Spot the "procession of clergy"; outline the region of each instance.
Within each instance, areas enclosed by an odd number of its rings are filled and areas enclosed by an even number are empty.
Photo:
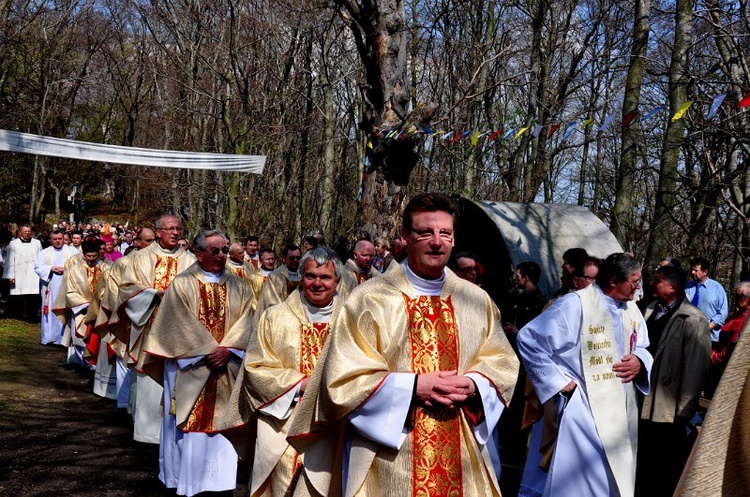
[[[649,398],[653,363],[645,320],[633,301],[641,276],[640,264],[630,254],[613,254],[600,262],[597,276],[580,275],[596,283],[559,298],[517,334],[517,351],[505,335],[499,309],[483,289],[447,268],[453,244],[457,210],[450,196],[427,192],[411,198],[402,215],[400,239],[406,251],[395,259],[381,240],[358,242],[346,264],[329,248],[306,239],[302,247],[285,245],[278,268],[273,250],[260,248],[256,236],[232,245],[220,230],[202,231],[185,251],[180,218],[163,214],[151,228],[140,228],[125,255],[110,262],[100,237],[86,236],[67,246],[60,231],[52,232],[48,249],[34,248],[33,268],[42,285],[42,342],[67,346],[67,362],[94,370],[94,393],[113,400],[132,415],[134,441],[159,444],[159,479],[179,495],[235,490],[239,459],[251,465],[250,495],[381,495],[468,496],[501,495],[497,426],[517,386],[520,354],[528,377],[527,394],[537,397],[540,413],[524,412],[534,422],[520,496],[630,496],[635,494],[638,417],[636,391]],[[17,266],[28,243],[15,252]],[[526,277],[520,265],[515,282]]]

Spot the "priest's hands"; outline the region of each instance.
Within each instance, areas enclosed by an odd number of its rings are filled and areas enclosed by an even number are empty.
[[[222,347],[218,347],[206,356],[206,359],[210,368],[213,369],[219,369],[225,366],[228,362],[231,356],[231,352],[229,349]]]
[[[64,267],[60,266],[52,266],[51,271],[53,273],[58,275],[62,275],[64,272]]]
[[[462,375],[457,375],[457,371],[436,371],[429,373],[421,374],[417,375],[416,396],[420,402],[429,407],[441,407],[454,408],[459,406],[476,393],[476,386],[470,378]]]
[[[309,382],[309,378],[307,377],[304,378],[304,379],[300,381],[299,386],[299,392],[300,396],[304,393]]]
[[[612,368],[613,372],[615,372],[616,376],[620,378],[623,383],[627,383],[632,381],[637,377],[641,370],[641,362],[634,354],[629,354],[622,357],[622,362],[614,364]]]

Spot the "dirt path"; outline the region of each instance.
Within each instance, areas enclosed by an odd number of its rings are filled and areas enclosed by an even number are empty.
[[[39,344],[39,327],[12,320],[0,320],[0,495],[13,497],[65,495],[80,496],[175,496],[175,492],[166,490],[158,478],[158,446],[132,441],[132,426],[128,415],[117,410],[113,401],[93,395],[91,375],[64,365],[66,352],[62,347],[43,346]],[[236,497],[246,494],[247,472],[241,467]]]

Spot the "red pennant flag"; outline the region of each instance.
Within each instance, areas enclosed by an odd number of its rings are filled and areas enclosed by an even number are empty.
[[[738,106],[739,108],[746,107],[750,106],[750,91],[738,104]]]
[[[497,129],[490,133],[487,139],[488,142],[493,141],[496,136],[500,134],[503,130],[502,126],[501,128]]]
[[[463,136],[463,132],[459,131],[451,138],[450,143],[452,145]]]
[[[625,116],[621,125],[622,129],[623,128],[627,126],[640,114],[638,110],[637,109],[630,112]]]
[[[548,130],[547,138],[551,137],[560,127],[561,125],[561,123],[556,123],[551,126],[549,132]]]

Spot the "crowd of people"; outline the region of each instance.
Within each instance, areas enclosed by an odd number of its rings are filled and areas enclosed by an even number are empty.
[[[149,228],[128,229],[127,225],[86,225],[80,230],[62,223],[35,239],[30,225],[20,225],[2,251],[9,316],[41,324],[41,344],[65,347],[67,363],[93,374],[93,392],[131,415],[135,442],[159,444],[159,479],[180,496],[234,490],[240,460],[250,465],[250,495],[499,495],[501,491],[524,496],[671,496],[677,486],[703,421],[699,399],[712,397],[740,337],[750,306],[750,282],[734,288],[731,313],[724,288],[709,276],[711,263],[701,256],[690,260],[690,275],[671,257],[658,263],[650,288],[643,290],[642,265],[632,254],[616,253],[599,258],[576,246],[563,253],[561,287],[548,298],[538,287],[543,269],[533,260],[517,263],[513,278],[515,289],[498,304],[482,289],[483,263],[467,250],[453,253],[457,208],[449,196],[429,192],[412,197],[402,214],[400,235],[394,239],[358,237],[349,255],[330,249],[319,234],[284,246],[278,254],[253,235],[234,242],[214,228],[187,240],[178,217],[165,213]],[[510,485],[501,467],[524,467],[519,483]]]

